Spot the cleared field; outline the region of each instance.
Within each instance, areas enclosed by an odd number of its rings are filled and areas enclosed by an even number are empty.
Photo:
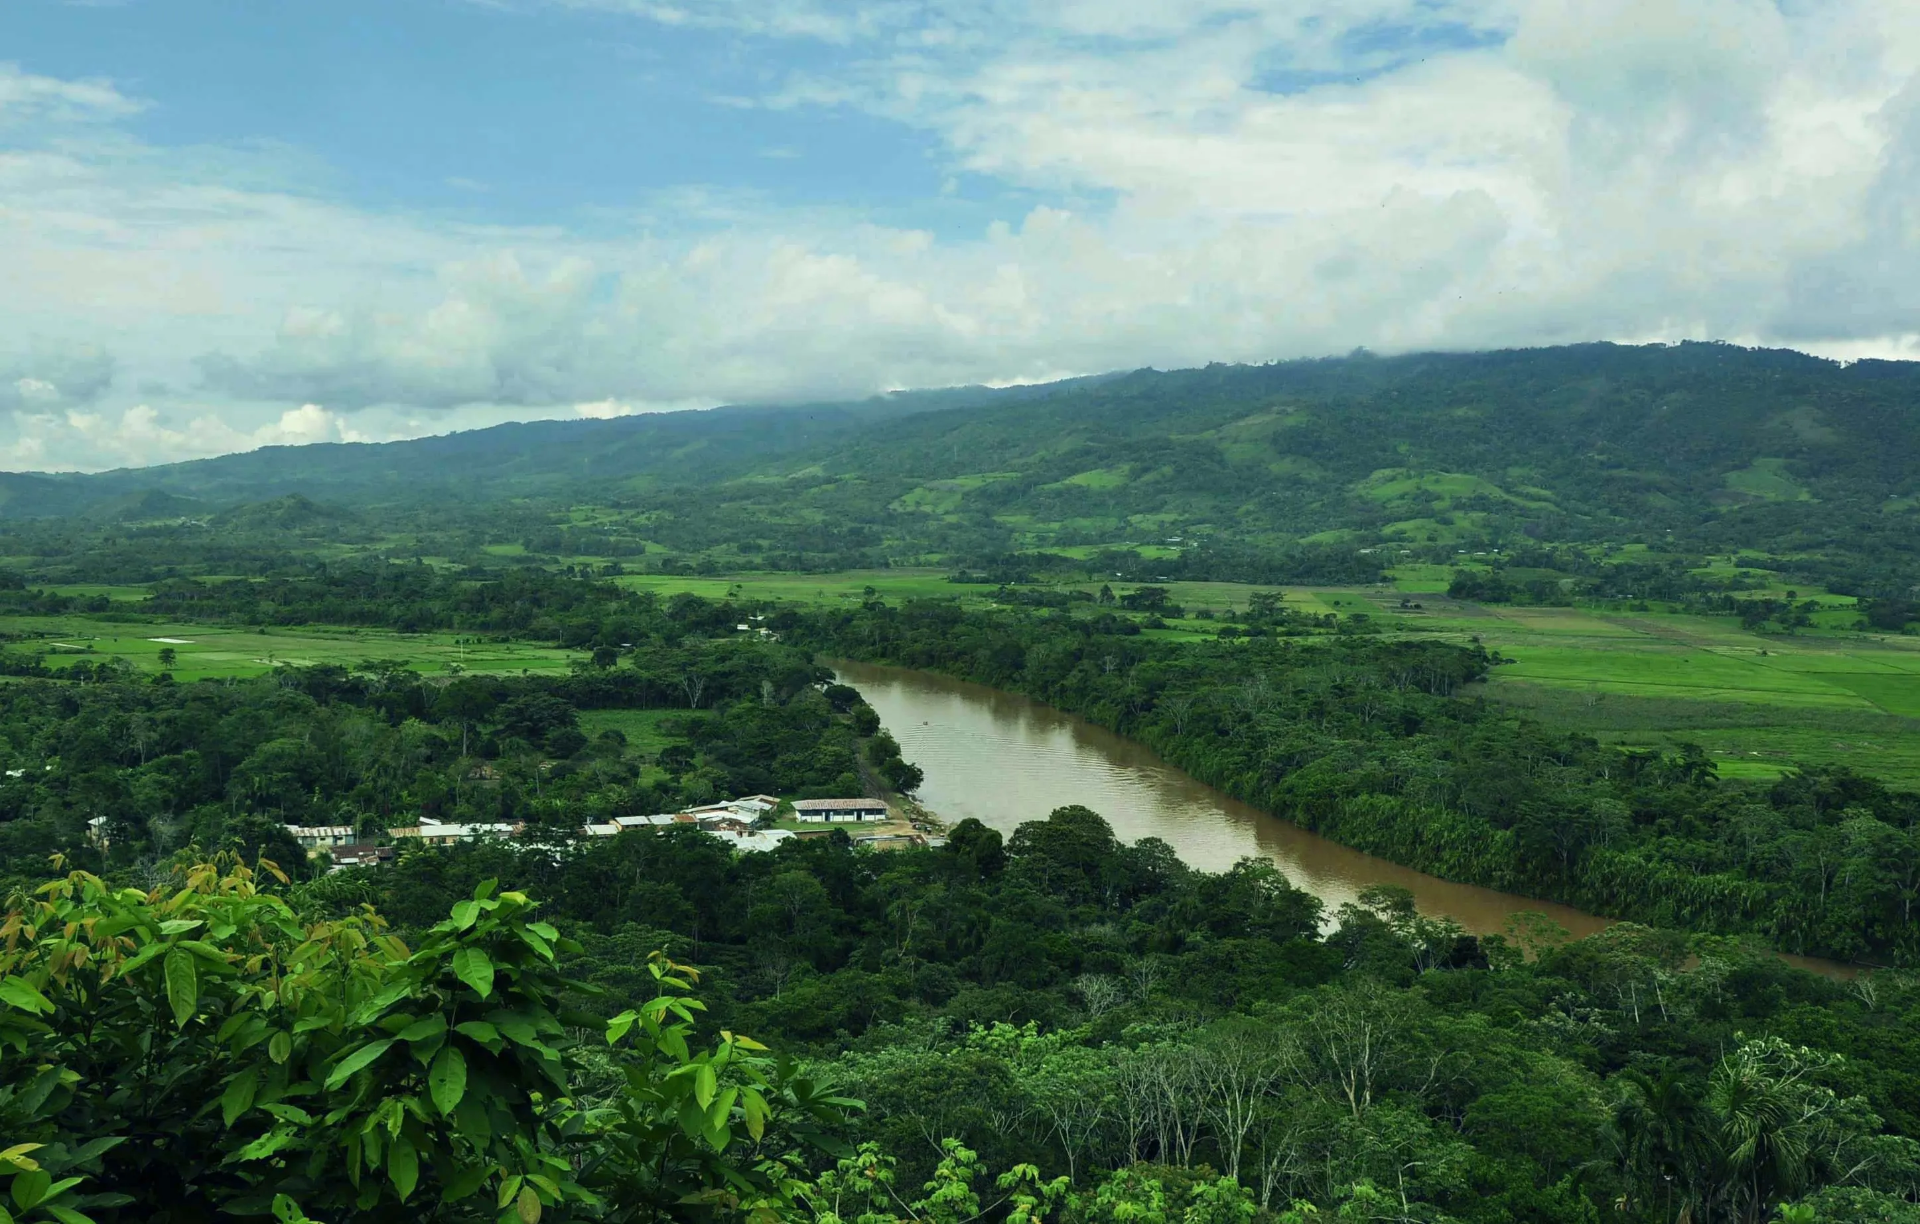
[[[64,596],[82,598],[104,597],[115,602],[132,602],[147,598],[150,590],[145,586],[133,585],[85,584],[52,584],[43,589]]]
[[[1696,742],[1713,754],[1726,776],[1769,778],[1797,764],[1844,764],[1904,785],[1920,785],[1920,640],[1823,629],[1792,636],[1746,632],[1734,618],[1569,609],[1474,607],[1433,600],[1439,607],[1420,617],[1388,609],[1388,619],[1402,629],[1460,640],[1475,639],[1514,662],[1497,668],[1482,692],[1557,724],[1579,728],[1611,742],[1651,746]]]
[[[43,656],[47,666],[58,669],[82,658],[97,662],[121,658],[143,672],[171,671],[178,680],[257,675],[282,665],[306,666],[327,663],[350,666],[365,660],[406,663],[424,673],[444,673],[454,669],[480,673],[565,670],[579,654],[536,645],[484,642],[454,634],[404,634],[364,629],[306,627],[264,631],[183,624],[127,624],[80,617],[0,617],[0,632],[14,637],[9,649]],[[165,669],[159,660],[162,649],[174,650],[175,665]]]
[[[579,721],[581,730],[591,738],[609,730],[615,730],[624,735],[629,747],[644,752],[658,751],[673,740],[661,728],[662,722],[668,719],[684,716],[688,711],[665,709],[623,709],[619,710],[594,710],[580,712]]]

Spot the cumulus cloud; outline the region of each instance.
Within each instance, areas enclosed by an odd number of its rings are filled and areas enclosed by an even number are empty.
[[[315,404],[304,404],[252,429],[238,429],[215,413],[204,413],[175,426],[161,412],[147,404],[137,404],[118,414],[75,410],[28,415],[20,420],[18,434],[10,443],[0,444],[0,462],[14,468],[97,470],[118,467],[138,467],[251,450],[266,446],[379,440],[357,430],[339,416]]]
[[[12,356],[0,354],[0,412],[41,411],[90,404],[106,391],[113,381],[116,366],[111,355],[99,348],[87,345],[59,344]]]
[[[323,434],[422,432],[511,415],[610,416],[641,406],[858,395],[892,387],[1032,379],[1121,367],[1381,350],[1693,336],[1794,344],[1842,354],[1910,352],[1920,329],[1920,32],[1901,0],[1319,0],[1071,0],[1040,6],[1006,0],[573,0],[649,22],[731,31],[751,49],[795,39],[817,49],[745,105],[802,113],[855,109],[924,132],[950,174],[976,176],[1029,202],[970,235],[875,223],[854,211],[719,198],[695,185],[654,198],[632,226],[480,228],[351,208],[309,191],[230,186],[215,166],[72,141],[0,156],[0,272],[25,308],[0,303],[0,326],[24,322],[83,341],[111,330],[122,365],[203,405],[163,407],[195,426],[167,426],[105,401],[111,383],[0,361],[0,406],[43,421],[46,455],[86,437],[115,454],[258,445],[259,430],[299,431],[277,413],[325,413]],[[133,104],[97,82],[58,104],[102,114]],[[0,74],[0,99],[53,96]]]

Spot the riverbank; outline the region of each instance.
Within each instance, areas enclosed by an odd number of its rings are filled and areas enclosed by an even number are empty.
[[[1518,914],[1542,914],[1577,938],[1597,933],[1617,920],[1558,903],[1442,878],[1348,847],[1255,807],[1190,777],[1145,746],[1081,718],[1010,692],[933,672],[834,658],[826,661],[876,709],[909,758],[926,772],[919,800],[950,823],[971,817],[1004,833],[1057,807],[1078,803],[1100,812],[1124,841],[1157,836],[1194,867],[1217,872],[1248,856],[1272,860],[1293,884],[1322,899],[1329,916],[1368,887],[1386,885],[1408,889],[1422,914],[1449,917],[1474,934],[1503,934]],[[1853,976],[1858,968],[1819,958],[1781,954],[1792,964],[1831,976]]]

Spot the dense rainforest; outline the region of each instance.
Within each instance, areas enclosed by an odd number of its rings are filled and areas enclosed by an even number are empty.
[[[0,925],[0,1174],[10,1218],[25,1221],[360,1220],[924,1222],[1302,1224],[1323,1220],[1447,1223],[1914,1221],[1920,1181],[1920,992],[1901,974],[1845,984],[1808,975],[1736,942],[1625,925],[1570,945],[1540,924],[1478,941],[1381,888],[1331,916],[1261,862],[1215,875],[1188,870],[1165,844],[1120,845],[1097,813],[1067,807],[1007,838],[965,822],[941,849],[871,852],[836,836],[739,856],[695,829],[643,829],[568,849],[500,843],[407,850],[393,865],[283,884],[271,868],[173,858],[136,889],[78,872],[14,896]]]

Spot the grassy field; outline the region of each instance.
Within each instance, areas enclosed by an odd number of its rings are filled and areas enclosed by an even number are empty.
[[[616,730],[625,736],[628,746],[643,752],[656,752],[674,740],[660,729],[663,720],[683,716],[687,711],[672,709],[583,710],[579,717],[580,729],[591,738],[609,730]]]
[[[145,673],[169,670],[180,680],[256,675],[280,665],[353,664],[366,660],[405,662],[424,673],[444,673],[455,667],[479,673],[565,670],[578,653],[519,643],[477,643],[454,634],[403,634],[367,629],[308,627],[264,631],[181,624],[129,624],[79,617],[0,617],[0,632],[15,637],[11,650],[44,656],[45,664],[56,669],[82,658],[97,662],[119,657]],[[160,650],[173,649],[177,658],[171,669],[161,667]]]
[[[1383,619],[1398,630],[1480,642],[1511,662],[1497,668],[1483,695],[1524,708],[1556,724],[1580,728],[1611,742],[1652,747],[1690,740],[1710,750],[1727,776],[1772,777],[1797,763],[1842,763],[1907,785],[1920,785],[1920,639],[1827,628],[1790,635],[1748,633],[1733,618],[1573,609],[1478,607],[1427,596],[1420,612],[1387,607]],[[1851,624],[1850,612],[1836,622]]]

